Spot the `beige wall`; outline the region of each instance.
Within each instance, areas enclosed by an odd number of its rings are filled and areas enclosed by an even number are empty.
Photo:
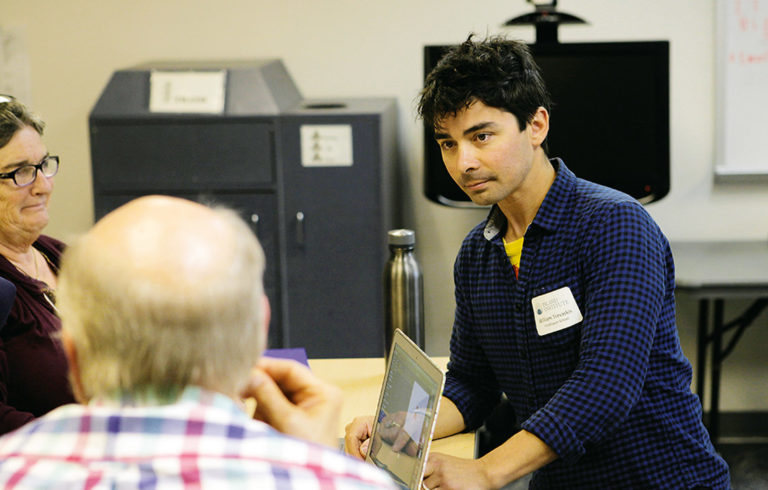
[[[532,9],[524,0],[487,0],[480,2],[449,0],[322,0],[218,0],[137,0],[132,2],[69,0],[0,0],[0,28],[21,33],[26,41],[31,70],[31,106],[50,123],[46,141],[52,152],[63,156],[48,233],[66,240],[92,225],[92,207],[87,126],[87,115],[114,70],[152,60],[219,59],[281,57],[305,97],[364,96],[396,96],[399,101],[400,155],[410,171],[405,203],[407,226],[417,229],[418,252],[425,276],[428,350],[434,354],[446,354],[453,309],[451,265],[463,235],[484,216],[484,212],[449,209],[426,201],[421,192],[421,135],[413,114],[413,102],[422,78],[422,45],[460,42],[470,30],[481,34],[503,32],[529,41],[533,39],[533,28],[501,29],[503,21]],[[588,19],[587,26],[565,26],[560,29],[560,41],[668,39],[671,43],[672,190],[668,198],[647,207],[671,239],[766,239],[768,235],[768,185],[714,186],[712,180],[714,149],[714,15],[715,0],[580,0],[559,2],[560,9]],[[765,364],[758,353],[738,353],[726,370],[724,408],[750,409],[768,406],[766,391],[749,383],[750,366]],[[681,309],[681,333],[686,351],[693,356],[694,309],[686,302]],[[600,125],[620,123],[597,111],[593,119],[595,151],[600,151]],[[743,342],[760,334],[750,331]]]

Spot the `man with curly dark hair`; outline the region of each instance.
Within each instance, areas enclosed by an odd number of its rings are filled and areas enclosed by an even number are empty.
[[[674,267],[668,240],[640,203],[625,194],[575,177],[560,158],[549,158],[544,145],[550,126],[550,99],[542,76],[526,44],[497,37],[476,41],[471,38],[448,52],[428,76],[419,103],[419,114],[432,126],[448,172],[475,204],[491,206],[489,216],[466,236],[454,265],[456,307],[447,377],[435,435],[440,437],[478,428],[503,396],[511,404],[516,432],[505,442],[476,461],[432,453],[423,482],[425,488],[498,488],[534,471],[530,488],[729,488],[729,469],[715,450],[702,423],[700,402],[690,389],[692,370],[680,347],[675,320]],[[366,436],[364,420],[348,426],[347,451],[360,453]],[[595,129],[595,152],[600,151],[600,124],[619,124],[600,112],[599,101],[595,101],[596,114],[583,115]]]

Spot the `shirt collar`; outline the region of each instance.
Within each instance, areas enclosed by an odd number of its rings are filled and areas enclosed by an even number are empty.
[[[201,404],[222,407],[236,407],[241,410],[245,408],[233,400],[223,394],[207,390],[197,386],[188,386],[181,389],[176,396],[161,395],[148,391],[144,392],[139,396],[128,394],[118,394],[111,396],[104,396],[92,399],[88,404],[90,406],[114,407],[116,406],[125,408],[132,407],[165,406],[171,405],[194,404]]]
[[[507,224],[506,217],[497,205],[494,204],[487,218],[483,234],[486,240],[490,241],[505,229]]]
[[[562,210],[567,208],[577,178],[566,166],[560,158],[554,158],[549,161],[553,166],[556,173],[555,179],[540,207],[531,225],[547,231],[555,231],[563,217]],[[497,205],[493,206],[487,218],[483,233],[486,240],[490,241],[506,229],[507,223],[506,217]]]

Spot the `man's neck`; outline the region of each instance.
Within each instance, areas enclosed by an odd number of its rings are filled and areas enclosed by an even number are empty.
[[[507,219],[507,228],[504,238],[508,243],[524,236],[527,229],[535,217],[541,204],[546,196],[556,176],[554,169],[542,149],[537,152],[532,168],[522,186],[517,191],[498,203],[499,207]]]

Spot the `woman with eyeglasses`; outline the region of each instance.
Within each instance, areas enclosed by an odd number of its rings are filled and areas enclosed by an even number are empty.
[[[42,141],[44,123],[13,97],[0,95],[0,275],[16,285],[16,297],[6,323],[0,330],[0,434],[9,432],[63,404],[75,402],[69,387],[67,363],[58,341],[60,322],[56,314],[55,297],[59,260],[64,243],[41,234],[49,219],[48,208],[59,163],[58,157],[50,155]]]

